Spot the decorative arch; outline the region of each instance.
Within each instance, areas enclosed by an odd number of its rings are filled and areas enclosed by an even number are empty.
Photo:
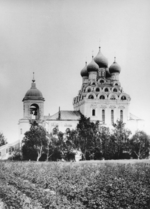
[[[116,94],[110,94],[108,98],[111,100],[118,100],[118,98]]]
[[[130,101],[130,97],[129,96],[125,94],[121,94],[119,98],[121,101]]]
[[[86,89],[86,92],[92,92],[92,87],[88,86]]]
[[[112,92],[116,92],[117,94],[118,90],[115,86],[112,90]]]
[[[87,94],[86,98],[89,99],[96,99],[96,95],[94,93],[90,93],[88,94]]]
[[[100,87],[95,87],[94,91],[95,89],[95,92],[100,92],[101,91]]]
[[[96,86],[96,82],[94,81],[92,81],[91,84],[92,86]]]
[[[106,86],[103,90],[105,93],[106,91],[106,93],[110,91],[111,90],[107,87]]]
[[[30,111],[31,119],[35,119],[35,120],[40,118],[40,114],[39,105],[38,105],[35,103],[34,103],[30,105]]]
[[[117,82],[115,82],[114,81],[113,86],[118,86],[121,85]]]
[[[107,95],[106,95],[103,93],[98,95],[98,99],[103,100],[107,99]]]
[[[103,85],[105,82],[105,80],[103,79],[99,79],[98,82],[99,84]]]

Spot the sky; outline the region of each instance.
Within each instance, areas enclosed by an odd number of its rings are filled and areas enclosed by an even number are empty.
[[[150,134],[150,56],[150,0],[64,0],[0,0],[0,132],[2,132],[9,142],[17,140],[19,136],[18,122],[23,116],[23,105],[22,100],[26,92],[30,89],[33,73],[35,71],[35,78],[37,87],[42,93],[45,99],[44,111],[46,115],[52,115],[57,112],[59,107],[63,110],[73,110],[72,100],[77,94],[81,87],[82,81],[80,73],[85,64],[85,61],[90,62],[93,55],[97,55],[99,46],[101,46],[101,51],[108,60],[109,66],[113,63],[115,55],[119,65],[121,66],[120,81],[125,93],[129,94],[131,98],[130,112],[140,118],[145,120],[145,131]]]

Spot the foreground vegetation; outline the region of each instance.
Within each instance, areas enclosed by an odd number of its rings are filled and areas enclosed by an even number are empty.
[[[19,209],[24,208],[49,209],[47,208],[56,209],[91,209],[95,208],[100,209],[143,209],[150,209],[150,161],[148,160],[143,161],[139,160],[131,160],[129,161],[82,161],[77,163],[61,162],[37,162],[39,163],[31,162],[0,162],[0,198],[6,204],[8,208],[12,208]]]

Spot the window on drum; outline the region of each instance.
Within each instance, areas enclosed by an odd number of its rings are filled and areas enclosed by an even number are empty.
[[[114,110],[111,110],[111,122],[113,126],[114,123]]]
[[[102,110],[102,123],[105,124],[105,110]]]
[[[95,116],[95,112],[96,113],[94,108],[92,111],[92,116]]]
[[[120,121],[124,122],[123,121],[123,110],[120,110]]]

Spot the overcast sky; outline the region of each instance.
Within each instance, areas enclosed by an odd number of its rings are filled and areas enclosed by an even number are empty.
[[[106,56],[111,66],[115,56],[117,57],[117,61],[121,68],[120,78],[121,84],[125,92],[131,96],[130,112],[146,121],[146,131],[150,134],[150,124],[147,123],[150,119],[150,20],[150,0],[49,0],[0,0],[0,130],[6,137],[8,141],[13,141],[18,139],[18,122],[23,116],[23,105],[22,100],[25,94],[31,85],[32,73],[35,72],[35,76],[37,87],[43,94],[45,101],[45,115],[57,113],[59,105],[62,110],[73,110],[72,101],[77,94],[81,87],[82,80],[80,74],[81,69],[84,67],[86,60],[89,64],[92,54],[97,55],[99,44],[101,47],[102,53]]]

